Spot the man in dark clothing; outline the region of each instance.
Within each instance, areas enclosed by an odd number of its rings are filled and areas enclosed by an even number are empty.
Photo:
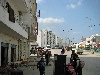
[[[44,58],[40,58],[42,59],[37,63],[37,70],[39,67],[40,75],[45,75],[45,67]]]
[[[71,58],[70,62],[74,65],[73,66],[75,70],[77,63],[77,59],[79,59],[78,55],[75,53],[75,50],[72,50]]]
[[[46,50],[45,57],[46,61],[46,65],[48,65],[50,57],[50,54],[48,50]]]

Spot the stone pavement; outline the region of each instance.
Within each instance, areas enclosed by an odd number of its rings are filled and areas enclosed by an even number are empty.
[[[23,67],[19,67],[17,68],[23,71],[23,75],[39,75],[39,69],[38,71],[36,64],[37,66],[37,62],[42,58],[38,58],[34,56],[32,56],[30,57],[32,61],[28,63],[28,67],[24,66]],[[51,60],[50,64],[51,62],[51,65],[45,67],[45,75],[53,75],[53,62]],[[36,58],[36,62],[34,62],[34,58]]]

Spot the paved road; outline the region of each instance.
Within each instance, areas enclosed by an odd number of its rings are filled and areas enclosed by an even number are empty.
[[[100,75],[100,56],[98,56],[94,55],[89,52],[83,51],[85,52],[81,55],[79,55],[80,59],[85,61],[85,67],[83,69],[83,75]],[[21,67],[18,69],[22,69],[24,73],[23,75],[39,75],[39,72],[37,68],[36,67],[36,66],[28,66],[30,67]],[[46,75],[53,75],[53,64],[52,62],[52,66],[46,66]],[[61,50],[62,49],[52,49],[54,50],[50,50],[52,51],[52,55],[56,54],[60,54]],[[67,51],[66,50],[65,55],[67,55],[67,58],[66,59],[68,64],[70,57],[71,51]],[[34,57],[30,57],[33,59],[34,58],[37,58],[33,56]],[[34,62],[29,63],[32,64],[34,64]],[[39,60],[40,60],[40,58],[36,59]],[[51,57],[52,59],[55,57]],[[33,68],[33,67],[34,67],[34,71]]]

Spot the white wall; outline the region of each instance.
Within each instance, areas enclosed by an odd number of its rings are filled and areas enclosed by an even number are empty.
[[[9,49],[8,49],[8,62],[10,62],[11,61],[11,44],[17,45],[16,47],[16,60],[18,59],[18,42],[17,39],[4,34],[6,34],[0,33],[0,53],[1,53],[1,42],[4,42],[4,43],[11,43],[9,44]],[[0,57],[0,61],[1,61],[1,57]],[[0,63],[1,64],[1,62]],[[0,56],[1,56],[1,55]]]
[[[41,38],[42,40],[41,35],[41,30],[38,30],[37,41],[38,45],[41,47],[42,47],[41,43],[42,44]]]
[[[47,30],[45,29],[42,30],[42,36],[41,34],[42,40],[42,47],[45,47],[47,44]],[[44,37],[44,35],[45,35],[45,36]],[[44,44],[44,42],[45,42],[45,43]]]
[[[8,10],[5,10],[1,5],[0,8],[0,20],[9,27],[21,35],[26,38],[28,38],[28,34],[17,22],[13,23],[9,21],[9,15],[7,11]]]

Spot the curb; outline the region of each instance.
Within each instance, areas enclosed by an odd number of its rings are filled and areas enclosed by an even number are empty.
[[[100,52],[94,52],[95,55],[100,56]]]

